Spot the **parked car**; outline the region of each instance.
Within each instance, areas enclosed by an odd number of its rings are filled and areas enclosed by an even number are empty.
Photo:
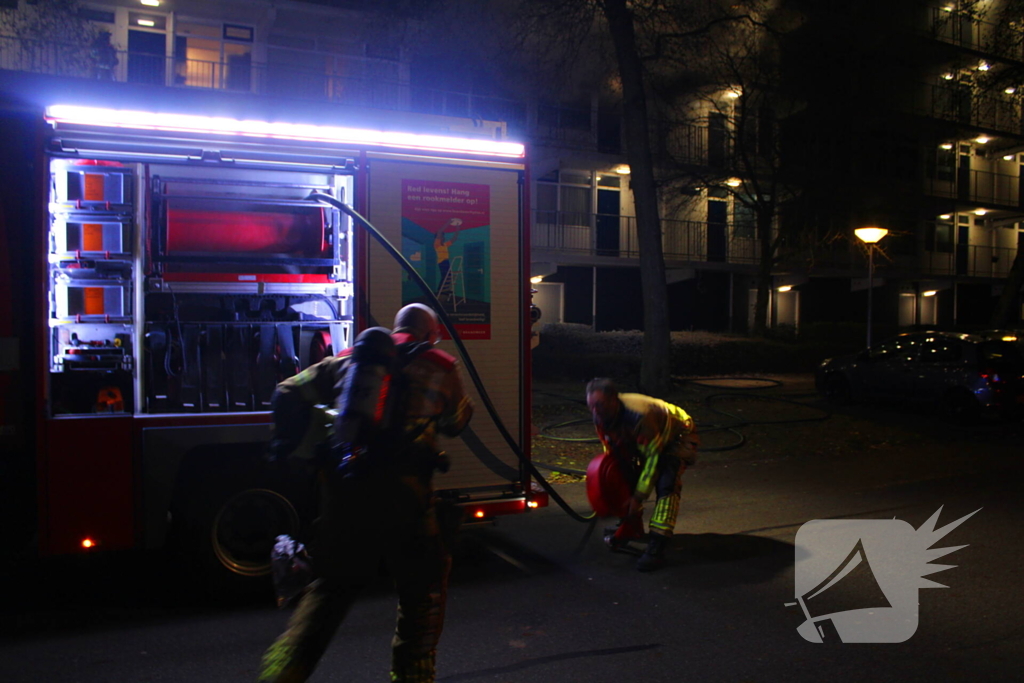
[[[969,422],[982,417],[1020,417],[1024,410],[1024,354],[1017,340],[1003,339],[1011,335],[993,330],[993,334],[964,334],[944,332],[922,332],[901,334],[857,354],[828,359],[822,362],[816,372],[816,388],[830,400],[839,403],[867,399],[933,404],[944,418],[961,422]]]

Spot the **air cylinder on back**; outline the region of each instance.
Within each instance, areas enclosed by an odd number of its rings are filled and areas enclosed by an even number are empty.
[[[366,329],[358,335],[353,346],[350,364],[343,379],[336,406],[338,414],[335,424],[335,446],[341,449],[341,465],[345,467],[353,465],[351,461],[359,457],[374,434],[387,426],[383,424],[390,380],[390,371],[396,352],[394,342],[388,329],[380,327]]]

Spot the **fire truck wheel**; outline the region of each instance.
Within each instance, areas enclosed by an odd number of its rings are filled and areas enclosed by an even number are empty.
[[[270,556],[276,537],[281,534],[301,537],[303,510],[298,510],[284,482],[276,482],[258,468],[249,471],[228,467],[219,471],[200,468],[190,468],[184,481],[180,482],[172,509],[172,528],[168,539],[170,549],[182,566],[183,573],[197,583],[206,587],[211,594],[246,594],[270,589]]]
[[[231,573],[243,577],[264,577],[270,575],[270,556],[275,538],[280,534],[297,535],[299,528],[299,516],[294,506],[281,494],[268,489],[249,489],[238,493],[223,502],[210,525],[210,547],[217,561]]]

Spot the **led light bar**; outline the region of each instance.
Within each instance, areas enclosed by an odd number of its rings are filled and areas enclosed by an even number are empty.
[[[54,105],[47,108],[45,117],[48,122],[122,128],[212,134],[238,135],[250,137],[375,146],[440,152],[489,155],[511,158],[524,158],[526,148],[520,143],[468,138],[328,126],[257,121],[183,114],[160,113],[66,105]]]

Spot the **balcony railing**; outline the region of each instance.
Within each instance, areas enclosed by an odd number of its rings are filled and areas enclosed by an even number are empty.
[[[421,87],[389,77],[394,70],[394,61],[366,59],[359,63],[360,77],[322,70],[304,69],[281,64],[252,62],[247,58],[216,62],[137,52],[118,51],[116,65],[109,69],[99,68],[87,47],[0,36],[0,69],[68,77],[107,80],[179,88],[191,88],[256,94],[274,97],[337,103],[347,105],[504,122],[510,135],[544,141],[564,142],[582,150],[597,150],[597,136],[590,108],[549,105],[529,106],[525,102],[489,96]]]
[[[1024,122],[1021,105],[1015,96],[1000,92],[990,92],[980,91],[967,85],[937,84],[921,83],[918,87],[907,91],[908,100],[906,105],[911,113],[963,125],[1002,131],[1016,135],[1024,133]]]
[[[535,250],[546,250],[565,255],[635,259],[640,256],[635,217],[604,214],[595,214],[538,210],[534,212],[534,219],[531,229],[531,247]],[[662,219],[662,241],[664,256],[667,261],[702,262],[715,262],[735,264],[755,264],[758,258],[757,244],[752,231],[748,234],[746,225],[683,220]]]
[[[924,251],[919,258],[919,266],[923,274],[937,276],[957,276],[991,278],[1006,278],[1018,251],[1014,247],[995,247],[979,245],[952,245],[948,251]]]
[[[948,178],[930,178],[926,180],[925,191],[932,196],[955,199],[964,202],[1017,207],[1021,206],[1021,185],[1024,180],[1022,176],[977,170],[951,171]]]
[[[1006,278],[1017,253],[1017,249],[1013,247],[995,247],[975,244],[961,245],[950,243],[943,245],[932,245],[932,249],[916,250],[912,253],[896,253],[886,249],[884,240],[880,246],[884,254],[875,257],[875,273],[880,278],[887,278],[887,273],[898,272],[901,277],[953,277]],[[814,253],[813,268],[847,274],[854,277],[863,277],[868,265],[863,246],[852,242],[839,241],[820,247]]]
[[[935,39],[961,47],[1011,59],[1020,60],[1024,57],[1024,33],[1019,23],[1003,21],[999,22],[974,18],[963,12],[955,10],[949,11],[942,8],[932,8],[932,25],[931,34]]]

